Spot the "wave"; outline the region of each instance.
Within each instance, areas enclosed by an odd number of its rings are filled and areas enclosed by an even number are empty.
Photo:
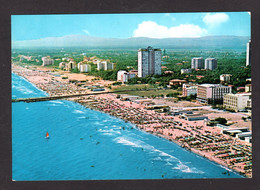
[[[178,170],[179,170],[184,173],[194,173],[201,174],[206,173],[195,168],[191,168],[184,164],[180,162],[177,166],[178,167],[174,167],[171,169]]]
[[[23,94],[38,94],[28,88],[24,86],[14,86],[13,88],[22,93]]]
[[[84,114],[86,112],[79,110],[74,110],[73,113],[77,113]]]

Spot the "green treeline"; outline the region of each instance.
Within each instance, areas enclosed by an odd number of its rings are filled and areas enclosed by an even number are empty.
[[[144,78],[134,78],[129,80],[128,84],[149,84],[153,85],[155,84],[161,86],[166,87],[171,79],[182,79],[198,83],[221,83],[219,78],[221,74],[231,74],[232,76],[230,82],[225,84],[226,85],[230,84],[234,85],[234,91],[238,87],[245,86],[247,78],[251,78],[251,67],[245,67],[246,57],[246,52],[237,50],[209,50],[211,51],[203,50],[190,50],[168,49],[162,49],[162,66],[166,66],[162,70],[162,76],[148,76]],[[54,65],[47,66],[49,67],[58,68],[60,62],[62,62],[62,58],[66,57],[73,58],[77,63],[83,60],[83,56],[91,57],[95,56],[99,59],[108,60],[111,62],[116,64],[114,70],[104,71],[97,71],[96,66],[97,65],[91,64],[92,71],[87,74],[100,77],[106,80],[116,80],[118,70],[124,70],[128,71],[133,69],[137,70],[137,55],[138,49],[106,49],[102,50],[98,49],[74,48],[69,49],[69,48],[64,49],[58,48],[54,48],[50,49],[35,49],[29,50],[22,49],[12,50],[12,57],[13,61],[19,61],[19,55],[31,56],[33,57],[32,61],[23,60],[23,63],[34,65],[41,65],[42,63],[41,57],[46,56],[50,56],[54,61]],[[191,59],[194,57],[202,57],[205,59],[209,57],[216,58],[219,66],[213,71],[198,70],[198,71],[193,70],[192,73],[186,74],[181,74],[180,70],[184,68],[185,69],[191,67]],[[164,71],[173,71],[173,74],[164,74]],[[198,76],[205,76],[199,79]],[[39,62],[34,61],[38,58]],[[72,72],[78,72],[77,70]]]

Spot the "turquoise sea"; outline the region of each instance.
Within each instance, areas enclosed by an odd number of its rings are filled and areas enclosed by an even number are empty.
[[[28,103],[12,103],[12,179],[17,181],[52,180],[93,180],[136,179],[166,179],[199,178],[239,178],[243,177],[229,170],[229,172],[223,167],[180,147],[174,143],[139,130],[135,126],[130,123],[126,123],[122,120],[104,113],[85,108],[79,104],[70,101],[60,100],[53,101]],[[37,88],[22,77],[12,74],[12,98],[33,97],[47,96],[47,94]],[[50,138],[46,140],[45,136],[48,131]]]

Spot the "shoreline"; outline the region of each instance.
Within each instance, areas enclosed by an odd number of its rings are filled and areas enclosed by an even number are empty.
[[[133,102],[128,102],[122,101],[116,98],[116,94],[108,94],[104,95],[89,96],[74,98],[67,98],[66,100],[74,101],[85,107],[111,115],[121,119],[126,122],[129,122],[134,125],[140,130],[157,136],[173,142],[183,148],[207,159],[213,162],[223,166],[245,177],[252,177],[252,172],[243,173],[242,164],[230,164],[230,160],[220,158],[213,153],[217,151],[208,151],[214,149],[220,145],[219,152],[223,150],[221,146],[225,146],[225,144],[230,144],[231,154],[235,152],[231,149],[233,145],[243,145],[248,146],[247,143],[242,142],[226,135],[221,135],[220,130],[211,128],[205,125],[203,121],[190,122],[179,118],[175,116],[171,116],[150,110],[146,110],[143,105],[137,104]],[[34,71],[20,67],[21,66],[12,65],[12,72],[24,78],[41,90],[51,96],[59,93],[64,94],[86,93],[87,90],[79,87],[74,84],[69,83],[69,81],[63,81],[56,77],[54,77],[47,73],[39,71]],[[204,149],[205,147],[209,148],[208,150]],[[203,145],[206,141],[206,145]],[[207,140],[202,141],[203,139]],[[195,142],[195,144],[191,143]],[[237,165],[237,167],[233,166]]]

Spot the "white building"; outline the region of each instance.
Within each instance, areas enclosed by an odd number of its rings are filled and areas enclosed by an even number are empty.
[[[78,68],[80,72],[90,72],[91,70],[91,65],[89,64],[78,64]]]
[[[224,95],[223,106],[227,109],[233,110],[237,112],[243,110],[248,107],[248,100],[252,99],[251,98],[251,93],[234,94],[229,93]]]
[[[120,82],[128,82],[129,79],[137,77],[136,76],[136,74],[127,72],[128,71],[121,70],[119,72],[118,70],[117,77],[117,81]]]
[[[192,71],[192,69],[181,69],[181,74],[191,73]]]
[[[251,92],[252,90],[252,85],[250,84],[246,84],[245,87],[245,92]]]
[[[197,94],[197,90],[198,86],[197,84],[188,83],[190,84],[184,83],[182,86],[182,96],[187,97],[185,96],[195,95]]]
[[[65,66],[66,71],[70,71],[76,68],[76,62],[71,60],[72,61],[70,61],[66,64],[66,68]]]
[[[217,60],[214,58],[207,58],[206,60],[205,58],[205,63],[204,68],[209,70],[213,70],[217,68]]]
[[[251,41],[250,39],[248,43],[247,43],[246,58],[246,66],[251,66]]]
[[[161,75],[161,49],[153,49],[153,48],[149,46],[148,48],[140,48],[138,51],[138,77],[145,77],[148,75]]]
[[[198,57],[196,58],[192,58],[191,65],[191,69],[203,69],[204,67],[204,59],[202,57]]]
[[[203,103],[208,103],[214,101],[214,102],[218,101],[222,101],[223,99],[224,94],[232,93],[231,92],[232,88],[228,86],[224,86],[220,84],[200,84],[202,85],[198,85],[197,94],[197,100]]]
[[[227,74],[224,74],[220,75],[220,81],[223,82],[230,82],[231,76],[233,75]]]
[[[107,61],[103,61],[101,62],[97,62],[97,70],[113,70],[114,68],[114,63],[111,63]]]
[[[41,65],[43,66],[50,65],[54,64],[54,60],[49,57],[51,56],[46,56],[48,57],[42,57],[43,64]]]
[[[67,63],[65,62],[60,62],[59,64],[59,68],[62,69],[64,69],[65,68]]]

